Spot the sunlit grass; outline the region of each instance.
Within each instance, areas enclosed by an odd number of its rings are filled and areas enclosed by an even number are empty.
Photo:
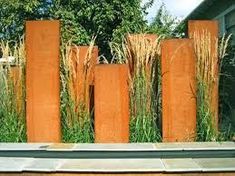
[[[160,55],[160,38],[155,39],[157,40],[152,41],[145,36],[145,34],[138,35],[127,35],[127,39],[123,42],[121,46],[111,42],[111,50],[114,57],[113,58],[112,62],[117,63],[124,63],[128,64],[129,72],[129,86],[130,108],[130,114],[131,118],[130,123],[130,142],[154,142],[161,141],[161,136],[159,127],[159,123],[160,114],[158,111],[160,105],[159,92],[160,89],[157,87],[161,84],[158,80],[158,62]]]
[[[223,37],[220,44],[218,38],[212,38],[211,34],[207,31],[203,31],[203,34],[195,33],[193,34],[195,51],[197,60],[196,61],[196,67],[197,89],[197,141],[215,141],[222,137],[217,128],[217,120],[216,110],[213,103],[215,94],[213,92],[218,89],[219,83],[219,78],[224,57],[226,56],[226,51],[228,44],[228,42],[231,37],[230,35],[228,38]]]
[[[24,42],[22,38],[19,44],[14,44],[11,48],[9,42],[1,42],[0,46],[0,50],[2,53],[1,57],[6,59],[8,61],[0,64],[0,122],[1,126],[0,131],[0,142],[26,142],[26,136],[25,113],[25,53]],[[9,57],[15,58],[13,62],[9,63]],[[18,71],[15,74],[14,71]]]
[[[93,110],[90,111],[89,103],[90,99],[90,87],[88,79],[91,73],[91,69],[93,66],[91,61],[93,46],[94,48],[94,40],[92,40],[89,47],[84,63],[79,63],[79,54],[77,54],[76,59],[77,64],[82,64],[84,69],[85,77],[81,89],[83,89],[83,96],[78,98],[75,92],[76,90],[76,84],[78,84],[76,67],[75,69],[74,65],[73,58],[71,51],[72,51],[72,45],[70,42],[62,45],[61,50],[61,62],[60,69],[61,89],[60,93],[61,103],[61,110],[62,126],[63,142],[71,142],[90,143],[94,142],[93,118]],[[73,47],[73,49],[77,49],[76,53],[79,53],[79,48]]]

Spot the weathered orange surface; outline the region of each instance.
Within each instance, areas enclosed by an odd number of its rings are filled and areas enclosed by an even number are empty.
[[[193,41],[189,39],[174,39],[170,40],[166,40],[162,42],[162,112],[163,118],[162,116],[163,140],[165,142],[174,142],[193,141],[195,136],[196,128],[196,109],[195,86],[196,82],[195,75],[195,58],[193,45]]]
[[[194,34],[194,33],[198,33],[202,35],[205,31],[209,32],[211,35],[211,52],[214,53],[214,57],[215,63],[217,63],[218,57],[218,52],[216,47],[215,49],[215,44],[217,39],[218,41],[219,30],[219,26],[218,21],[214,20],[192,20],[188,22],[188,34],[190,38],[193,38]],[[218,129],[218,114],[219,104],[218,85],[219,87],[218,78],[218,66],[216,69],[217,77],[217,78],[215,81],[212,93],[211,108],[212,111],[214,115],[214,119],[213,121],[216,129]]]
[[[98,62],[98,47],[96,46],[92,47],[86,46],[75,46],[77,47],[72,47],[72,53],[71,53],[73,64],[73,73],[74,71],[73,79],[71,85],[74,92],[74,97],[77,107],[80,103],[84,103],[87,107],[92,109],[93,107],[93,91],[92,91],[94,84],[94,68],[95,66]]]
[[[129,142],[129,105],[128,82],[128,69],[127,65],[123,64],[106,64],[102,65],[97,65],[95,68],[95,143],[125,143]]]
[[[27,58],[26,63],[26,100],[27,98],[26,107],[27,133],[27,138],[28,142],[61,142],[60,119],[60,99],[59,92],[60,88],[59,75],[59,55],[60,33],[60,25],[59,21],[26,21],[26,54]]]

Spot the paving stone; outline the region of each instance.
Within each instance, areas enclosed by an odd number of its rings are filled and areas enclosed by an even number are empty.
[[[222,142],[221,145],[221,147],[226,148],[228,148],[235,149],[235,142]]]
[[[176,143],[178,142],[175,142],[171,143],[159,143],[155,144],[155,148],[159,150],[195,150],[209,150],[207,149],[213,150],[230,149],[235,149],[235,143],[233,142],[184,142]]]
[[[201,167],[195,162],[194,163],[193,159],[189,158],[185,158],[183,159],[162,159],[162,161],[165,167],[167,173],[168,172],[193,172],[197,171],[198,172],[202,171]]]
[[[57,170],[57,171],[70,172],[159,172],[164,171],[164,167],[162,163],[161,159],[79,159],[81,160],[76,159],[74,160],[66,160]]]
[[[190,150],[195,149],[200,150],[204,150],[208,149],[213,150],[230,149],[235,149],[235,143],[231,142],[195,142],[189,145],[185,145],[183,146],[184,150]]]
[[[42,159],[36,158],[38,159],[35,159],[29,164],[23,168],[24,171],[28,171],[43,172],[55,172],[58,167],[63,163],[63,159]]]
[[[183,150],[183,146],[182,143],[175,142],[172,142],[168,143],[157,143],[153,146],[155,146],[155,149],[160,150]]]
[[[0,143],[0,151],[3,150],[10,150],[8,151],[13,150],[46,150],[46,148],[50,145],[52,144],[49,143]]]
[[[24,167],[31,162],[32,162],[33,159],[27,158],[16,158],[4,157],[0,157],[0,172],[22,172]]]
[[[134,144],[134,143],[132,144],[76,144],[74,150],[87,150],[104,151],[116,150],[121,151],[131,151],[129,150],[137,151],[150,150],[154,150],[154,145],[150,143],[149,144],[147,143],[143,144],[143,143]]]
[[[49,146],[48,146],[47,150],[50,151],[68,151],[66,150],[70,151],[74,149],[75,145],[76,144],[69,143],[65,144],[67,143],[56,143],[54,144],[53,144]]]
[[[202,169],[203,172],[208,172],[208,171],[212,172],[225,171],[235,171],[235,158],[202,158],[198,159],[193,159]]]

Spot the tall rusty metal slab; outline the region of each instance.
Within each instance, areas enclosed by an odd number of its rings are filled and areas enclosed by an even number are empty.
[[[188,23],[188,34],[189,38],[193,39],[195,33],[201,35],[206,32],[210,34],[211,43],[211,47],[212,59],[214,60],[214,64],[218,62],[218,49],[215,44],[217,42],[219,33],[219,26],[218,21],[214,20],[190,20]],[[218,68],[219,67],[215,68],[216,76],[212,92],[212,99],[210,104],[214,119],[213,118],[213,123],[215,128],[218,129],[218,125],[219,105],[219,96],[218,92],[219,92]]]
[[[59,56],[60,34],[60,25],[59,21],[27,21],[26,24],[26,92],[26,109],[27,131],[27,138],[28,142],[61,142],[60,116],[60,97],[59,92],[60,88],[59,73]]]
[[[97,65],[95,68],[95,129],[95,143],[125,143],[129,142],[129,104],[128,81],[128,66],[124,64],[105,64],[101,65]]]
[[[174,142],[193,141],[195,137],[196,129],[196,107],[195,86],[196,82],[195,75],[195,58],[193,45],[193,41],[189,39],[173,39],[169,40],[164,40],[162,43],[162,56],[161,60],[162,70],[162,113],[163,142]]]

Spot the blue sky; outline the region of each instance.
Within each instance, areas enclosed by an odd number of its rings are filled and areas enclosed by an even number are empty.
[[[155,15],[157,10],[161,4],[163,2],[166,6],[167,10],[174,16],[179,17],[177,18],[182,19],[184,18],[194,9],[204,0],[155,0],[155,2],[153,6],[149,9],[149,13],[147,17],[148,21],[152,21],[151,20]],[[143,2],[146,2],[148,0],[143,0]]]

